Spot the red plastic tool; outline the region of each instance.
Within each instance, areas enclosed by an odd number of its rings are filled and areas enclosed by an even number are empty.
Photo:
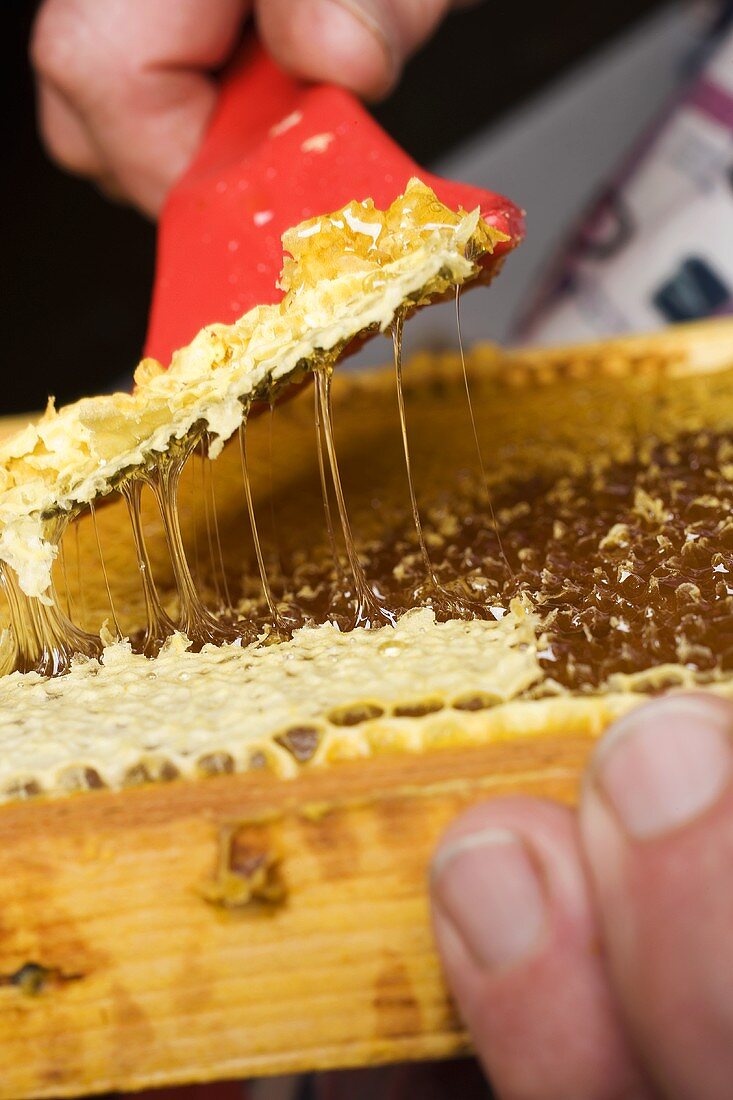
[[[218,106],[198,155],[184,177],[174,186],[165,204],[159,227],[157,273],[145,352],[164,363],[204,325],[215,321],[230,322],[255,305],[276,302],[282,295],[275,285],[282,265],[281,233],[304,219],[338,209],[353,199],[373,198],[378,207],[387,206],[400,194],[411,176],[419,175],[448,207],[480,208],[487,221],[510,235],[511,241],[498,247],[498,256],[522,239],[523,213],[503,197],[474,187],[438,179],[425,172],[383,132],[361,104],[349,93],[332,85],[310,85],[288,76],[276,66],[252,37],[224,79]]]

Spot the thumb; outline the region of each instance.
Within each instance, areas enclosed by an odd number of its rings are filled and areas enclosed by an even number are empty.
[[[269,51],[282,66],[304,78],[340,84],[369,99],[376,99],[385,95],[396,83],[405,60],[431,35],[451,6],[451,0],[297,0],[258,0],[258,22],[260,31]]]
[[[436,854],[431,877],[434,929],[447,980],[497,1094],[504,1100],[611,1100],[620,1097],[637,1100],[648,1097],[619,1024],[598,948],[598,933],[581,859],[575,819],[568,809],[530,798],[501,798],[473,808],[452,824]]]
[[[583,792],[581,823],[586,855],[596,891],[609,971],[634,1044],[666,1096],[678,1098],[729,1098],[733,1079],[733,883],[730,872],[733,855],[733,707],[710,694],[670,696],[631,712],[601,744]]]

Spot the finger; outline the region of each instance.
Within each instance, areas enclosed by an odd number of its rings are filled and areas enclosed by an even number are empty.
[[[471,810],[451,827],[435,857],[431,882],[435,930],[448,981],[487,1072],[501,1100],[608,1100],[646,1096],[619,1025],[597,946],[597,932],[581,863],[575,823],[569,811],[551,804],[527,799],[500,799]]]
[[[93,180],[97,187],[109,199],[120,202],[128,201],[117,180],[100,153],[92,144],[90,133],[84,125],[84,121],[55,88],[43,82],[39,87],[37,106],[41,131],[46,135],[46,143],[50,154],[61,167],[74,174]]]
[[[83,119],[54,86],[44,83],[39,89],[37,107],[41,131],[45,136],[49,153],[63,167],[75,174],[92,177],[100,175],[103,170],[103,162],[100,154],[93,145]]]
[[[666,1096],[680,1100],[730,1098],[733,1079],[733,765],[733,707],[711,696],[671,696],[629,714],[601,744],[582,800],[582,831],[600,908],[610,968],[626,1018],[639,1049]]]
[[[383,96],[394,86],[405,60],[428,38],[450,7],[450,0],[258,0],[257,17],[263,39],[272,55],[289,70],[308,79],[328,81],[343,85],[360,95],[373,99]]]
[[[129,0],[123,5],[96,0],[47,0],[42,6],[33,31],[31,51],[41,90],[41,124],[46,143],[66,160],[79,157],[82,149],[95,151],[100,161],[93,164],[95,175],[103,175],[146,211],[156,213],[170,185],[186,167],[197,148],[216,99],[216,85],[210,73],[227,59],[237,40],[248,5],[247,0],[140,0]],[[49,103],[49,88],[57,103],[60,98],[68,107],[65,118],[56,111],[44,114],[43,105]],[[75,133],[70,134],[69,114],[76,120]]]

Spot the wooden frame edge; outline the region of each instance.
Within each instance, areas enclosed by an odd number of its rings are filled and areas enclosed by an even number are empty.
[[[593,738],[579,734],[502,742],[477,748],[383,757],[310,771],[291,781],[253,773],[2,806],[0,815],[0,1098],[57,1096],[452,1055],[468,1045],[445,990],[430,931],[424,873],[438,835],[459,811],[491,794],[519,791],[571,802]]]

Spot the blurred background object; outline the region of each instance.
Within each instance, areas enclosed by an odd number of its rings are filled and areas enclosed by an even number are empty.
[[[521,342],[546,343],[593,339],[733,313],[733,19],[729,18],[709,40],[709,49],[686,86],[637,144],[589,212],[581,218],[578,231],[559,252],[545,280],[525,304],[516,335]]]
[[[417,160],[445,174],[505,191],[530,210],[528,241],[488,295],[467,296],[462,310],[466,339],[506,339],[512,331],[531,282],[590,197],[609,176],[683,78],[686,65],[708,33],[716,8],[662,4],[661,0],[618,0],[614,4],[589,6],[582,0],[562,0],[551,6],[520,5],[510,0],[487,0],[483,5],[452,15],[433,41],[409,64],[398,90],[374,111],[384,126]],[[154,258],[154,228],[133,211],[112,204],[83,182],[64,175],[46,160],[35,131],[32,77],[27,59],[27,40],[36,4],[25,0],[3,0],[1,16],[10,136],[3,159],[3,276],[5,388],[2,413],[38,408],[52,390],[60,402],[122,383],[137,360],[143,340]],[[445,313],[429,311],[410,329],[410,342],[438,343],[456,339]],[[370,352],[372,360],[385,357],[386,347],[377,341]]]
[[[488,293],[466,294],[461,305],[462,332],[466,344],[489,339],[505,343],[529,338],[528,314],[535,315],[533,339],[580,340],[612,333],[599,319],[595,329],[571,323],[567,315],[550,332],[539,326],[549,308],[548,270],[566,272],[568,243],[587,222],[593,206],[660,118],[672,113],[681,95],[685,95],[710,50],[724,40],[731,4],[676,4],[662,6],[577,64],[494,124],[438,161],[436,172],[479,184],[488,182],[527,209],[527,238]],[[426,311],[410,323],[408,334],[411,346],[455,346],[455,317],[451,304]],[[661,327],[667,319],[660,314],[649,327]],[[733,233],[733,203],[727,220]],[[699,227],[700,236],[710,235],[710,227]],[[646,260],[637,254],[637,262],[643,271]],[[691,214],[689,232],[696,231]]]

